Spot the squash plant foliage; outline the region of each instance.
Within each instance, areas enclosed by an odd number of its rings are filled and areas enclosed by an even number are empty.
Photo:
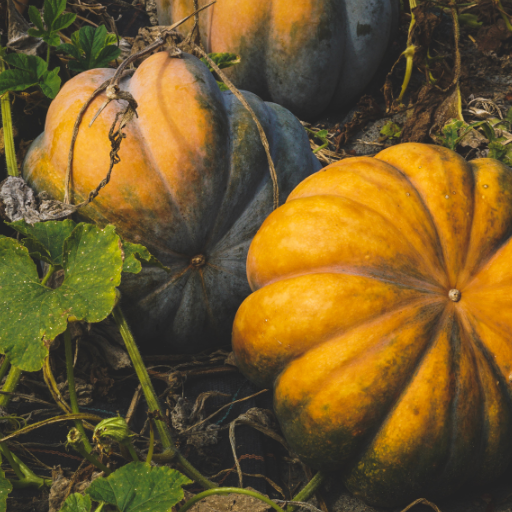
[[[75,73],[90,69],[106,66],[120,55],[120,50],[115,44],[117,40],[115,34],[108,34],[104,24],[98,27],[84,26],[71,35],[72,44],[62,44],[59,35],[60,31],[70,26],[76,20],[76,14],[64,12],[66,5],[66,0],[45,0],[43,7],[43,17],[35,6],[30,5],[28,11],[30,19],[36,28],[29,29],[28,34],[34,37],[43,39],[48,45],[46,60],[36,55],[27,55],[23,53],[7,53],[5,48],[0,47],[0,59],[10,68],[5,70],[0,66],[0,96],[9,91],[22,91],[35,86],[39,87],[45,96],[53,100],[58,93],[61,86],[60,67],[49,69],[51,50],[69,55],[73,58],[68,63],[69,69]]]
[[[48,353],[48,346],[57,335],[64,333],[69,392],[73,419],[78,427],[68,434],[68,444],[107,474],[93,481],[84,495],[74,494],[68,497],[61,508],[61,512],[89,512],[102,509],[105,504],[120,512],[168,512],[184,497],[182,486],[192,483],[190,478],[169,467],[155,467],[150,465],[153,447],[149,450],[146,462],[142,462],[131,445],[131,434],[123,418],[112,418],[101,421],[96,427],[93,437],[100,444],[105,437],[128,447],[134,461],[112,472],[93,455],[80,418],[91,419],[88,415],[80,415],[74,385],[71,339],[66,330],[69,322],[77,321],[98,322],[113,312],[116,322],[122,312],[117,304],[119,287],[123,273],[139,273],[142,267],[141,262],[165,269],[144,247],[121,240],[111,224],[102,229],[92,224],[78,223],[68,220],[29,224],[22,220],[8,224],[23,236],[21,242],[9,237],[0,237],[0,288],[3,313],[0,317],[0,352],[5,354],[5,361],[12,364],[9,376],[16,374],[19,381],[20,371],[40,370]],[[23,462],[11,453],[5,442],[0,442],[0,453],[12,466],[18,478],[14,482],[17,486],[50,487],[51,482],[35,475]],[[135,345],[125,331],[126,326],[121,330],[148,403],[158,412],[159,404]],[[170,459],[179,460],[185,471],[205,487],[214,487],[175,450],[170,435],[159,420],[161,441],[172,453]],[[212,489],[205,494],[225,494],[231,492],[246,494],[267,502],[279,512],[283,512],[281,508],[257,492],[233,488]],[[0,512],[6,512],[7,497],[12,488],[11,483],[0,470]],[[57,269],[65,271],[62,283],[58,288],[47,287],[49,279]],[[48,265],[47,274],[40,280],[34,258]],[[14,391],[17,380],[8,377],[2,389],[8,394]],[[35,428],[40,424],[28,426],[10,435],[20,435]],[[180,509],[184,511],[202,497],[200,493]],[[43,421],[41,425],[51,423],[51,419]],[[66,420],[66,416],[54,420]]]

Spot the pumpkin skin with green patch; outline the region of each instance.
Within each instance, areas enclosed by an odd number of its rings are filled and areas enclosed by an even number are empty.
[[[317,469],[341,469],[346,488],[372,505],[390,507],[403,505],[419,497],[436,498],[452,493],[466,485],[479,485],[500,476],[512,459],[512,171],[498,161],[484,158],[468,162],[446,148],[412,143],[389,147],[375,156],[346,159],[331,165],[303,181],[283,205],[268,217],[251,243],[246,271],[254,293],[245,300],[235,318],[232,342],[238,366],[248,378],[264,387],[274,387],[275,409],[287,441],[303,461]]]
[[[122,237],[145,246],[172,271],[168,274],[159,268],[144,268],[140,275],[124,274],[121,288],[125,313],[138,342],[148,351],[151,345],[155,351],[194,352],[229,344],[232,322],[238,306],[250,292],[245,272],[245,262],[250,241],[263,221],[273,208],[273,188],[266,155],[255,124],[249,113],[230,92],[221,92],[213,76],[199,59],[185,53],[179,60],[162,51],[145,60],[132,77],[121,82],[121,89],[130,91],[138,103],[138,116],[127,124],[119,155],[121,160],[114,168],[111,181],[88,206],[80,210],[82,216],[101,225],[113,223]],[[67,82],[50,106],[44,131],[30,147],[23,166],[23,175],[38,192],[45,190],[52,198],[62,200],[69,147],[74,124],[79,110],[94,90],[115,72],[111,69],[96,69],[81,74]],[[264,102],[252,93],[243,93],[266,132],[278,178],[281,203],[301,180],[321,167],[311,151],[307,135],[297,119],[282,107]],[[93,101],[81,123],[74,154],[72,178],[72,203],[78,204],[104,179],[109,166],[110,143],[108,133],[117,112],[124,108],[125,102],[111,102],[89,128],[90,121],[105,99],[104,93]]]
[[[200,40],[207,52],[230,52],[240,55],[241,63],[224,71],[237,87],[254,92],[263,98],[280,104],[302,119],[315,118],[323,112],[348,106],[364,89],[375,73],[398,26],[399,0],[218,0],[215,4],[199,12],[199,28]],[[156,0],[159,25],[172,25],[194,12],[194,0]],[[185,35],[189,33],[195,23],[192,18],[177,28]],[[206,6],[211,0],[199,0],[198,7]]]

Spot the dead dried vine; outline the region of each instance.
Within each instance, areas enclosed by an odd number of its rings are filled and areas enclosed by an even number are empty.
[[[235,96],[249,112],[257,127],[263,147],[264,147],[268,162],[273,186],[273,208],[276,209],[279,205],[279,189],[277,175],[273,161],[270,152],[270,148],[268,140],[262,126],[261,125],[254,112],[244,97],[240,92],[202,48],[196,45],[193,45],[195,51],[197,51],[202,57],[206,59],[209,64],[215,71],[230,90]]]
[[[65,185],[64,204],[70,204],[70,198],[69,200],[71,175],[74,152],[75,145],[79,130],[80,125],[84,115],[89,106],[100,93],[107,89],[107,88],[111,81],[106,81],[95,90],[84,104],[80,110],[75,121],[71,140],[65,179]],[[123,78],[132,75],[135,70],[129,70],[121,77]]]
[[[106,177],[89,195],[87,199],[73,208],[74,210],[86,206],[97,196],[99,192],[110,180],[113,166],[120,161],[118,155],[121,141],[124,136],[121,130],[132,117],[137,115],[137,102],[130,93],[120,90],[119,85],[122,79],[133,74],[135,70],[125,70],[131,63],[164,45],[168,38],[174,38],[179,35],[173,30],[193,16],[197,16],[199,11],[203,10],[214,4],[217,0],[214,0],[171,26],[153,43],[139,52],[132,55],[123,61],[116,71],[113,77],[102,84],[95,90],[81,108],[75,121],[68,158],[65,180],[64,204],[70,204],[70,187],[74,150],[80,125],[86,111],[96,97],[102,92],[106,90],[107,99],[94,116],[89,126],[95,121],[111,100],[124,100],[129,103],[125,110],[117,114],[109,132],[109,136],[112,146],[109,169]],[[177,56],[182,52],[177,48],[173,48],[170,53],[170,57]],[[122,117],[119,128],[115,130],[116,125],[120,117]]]
[[[453,23],[454,37],[455,63],[454,72],[454,76],[452,82],[445,89],[435,86],[444,93],[448,92],[451,88],[458,85],[460,79],[461,73],[461,65],[460,42],[460,27],[457,7],[456,0],[451,0],[450,5]]]
[[[416,505],[423,504],[430,507],[431,508],[436,512],[441,512],[439,508],[433,503],[429,501],[424,498],[421,498],[414,501],[401,511],[402,512],[406,512]]]

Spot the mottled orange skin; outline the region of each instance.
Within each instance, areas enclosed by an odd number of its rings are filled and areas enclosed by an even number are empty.
[[[317,117],[324,111],[349,106],[365,88],[380,64],[399,18],[399,0],[217,0],[215,4],[199,12],[199,33],[201,42],[208,53],[231,52],[240,56],[241,63],[225,71],[236,86],[255,93],[265,99],[282,105],[302,119]],[[194,0],[156,0],[159,22],[162,26],[174,24],[194,12]],[[194,25],[194,20],[190,19],[177,28],[184,35],[188,34]],[[199,0],[198,7],[206,6],[211,0]]]
[[[438,497],[454,491],[466,484],[480,484],[501,474],[512,459],[512,176],[511,169],[492,159],[479,159],[469,163],[443,147],[412,143],[390,147],[372,158],[360,157],[342,160],[305,179],[290,195],[286,203],[268,217],[251,244],[246,266],[253,293],[239,308],[233,328],[233,347],[239,367],[252,381],[275,389],[275,410],[290,446],[307,463],[317,468],[342,468],[345,486],[368,502],[378,506],[397,506],[419,497]],[[456,303],[447,296],[452,289],[460,290],[461,299]]]
[[[158,268],[146,268],[138,275],[125,275],[122,283],[123,305],[138,341],[146,346],[153,345],[155,351],[194,352],[227,344],[237,308],[250,291],[245,272],[245,261],[250,241],[263,221],[273,208],[272,184],[266,155],[256,126],[250,114],[230,92],[221,92],[213,76],[199,59],[185,53],[181,58],[170,58],[167,52],[160,52],[146,59],[132,76],[121,82],[121,89],[129,90],[138,103],[138,116],[126,124],[119,154],[120,162],[114,166],[111,181],[88,206],[79,211],[82,216],[101,225],[113,223],[124,238],[144,245],[171,270],[170,275]],[[44,131],[29,148],[23,167],[23,175],[38,192],[45,190],[52,198],[62,200],[70,141],[78,112],[94,90],[113,75],[113,69],[95,69],[78,75],[66,83],[50,106]],[[266,132],[278,178],[281,203],[300,181],[321,167],[311,151],[306,132],[294,116],[280,106],[266,103],[251,93],[242,92]],[[81,123],[75,147],[72,174],[72,202],[76,204],[86,198],[106,176],[111,148],[108,133],[117,113],[126,107],[125,101],[112,101],[89,128],[89,123],[107,97],[102,93],[89,106]]]

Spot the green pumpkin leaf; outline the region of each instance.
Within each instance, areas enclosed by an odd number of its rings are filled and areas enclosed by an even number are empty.
[[[10,69],[0,73],[0,95],[8,91],[21,91],[37,84],[39,80],[32,73],[16,69]]]
[[[73,45],[81,51],[83,51],[80,45],[79,36],[80,30],[77,30],[71,34],[71,41]]]
[[[62,266],[63,262],[63,253],[64,241],[69,237],[76,226],[75,222],[69,219],[58,221],[39,222],[32,225],[23,220],[7,223],[11,227],[26,237],[22,241],[23,245],[28,249],[31,257],[44,261],[51,265],[58,266]]]
[[[102,25],[102,29],[89,26],[85,26],[80,29],[79,34],[79,39],[80,45],[85,54],[88,64],[91,63],[95,56],[102,47],[98,48],[101,35],[103,34],[103,37],[106,33],[106,28]],[[96,32],[99,32],[97,37]]]
[[[147,248],[142,245],[129,242],[122,240],[124,256],[123,267],[123,272],[138,274],[142,268],[141,262],[144,261],[150,266],[158,267],[170,273],[170,269],[162,264],[158,259],[151,254]]]
[[[42,19],[39,11],[34,5],[30,5],[28,9],[28,13],[30,20],[36,27],[39,31],[44,32],[44,27]]]
[[[106,478],[99,478],[93,481],[86,492],[93,500],[101,501],[114,506],[121,512],[169,512],[174,505],[183,499],[184,494],[182,486],[190,484],[191,480],[179,472],[168,467],[151,467],[148,463],[138,462],[132,462],[122,467]]]
[[[58,52],[62,52],[72,56],[73,58],[78,59],[81,57],[81,52],[79,48],[74,44],[63,43],[56,47],[56,51]]]
[[[27,371],[39,370],[48,351],[44,340],[52,340],[66,329],[68,319],[84,320],[91,323],[103,320],[112,310],[116,301],[116,287],[121,283],[122,257],[119,238],[111,224],[102,230],[94,225],[82,223],[78,225],[64,242],[62,264],[65,274],[62,285],[56,289],[50,289],[40,283],[36,267],[30,256],[28,249],[12,238],[0,238],[0,306],[2,310],[0,317],[0,352],[7,354],[15,366]]]
[[[18,69],[31,73],[37,79],[41,77],[47,69],[47,64],[44,60],[39,57],[31,55],[27,55],[22,53],[14,53],[6,55],[4,60],[10,65]]]
[[[76,14],[72,13],[65,13],[60,16],[60,17],[56,19],[53,25],[52,30],[56,32],[64,29],[68,27],[74,22],[76,18]]]
[[[105,45],[117,45],[118,43],[118,37],[113,33],[107,33],[105,40]]]
[[[74,493],[67,498],[59,512],[91,512],[92,505],[90,497],[86,495],[82,495],[78,493]]]
[[[489,141],[490,142],[492,142],[496,140],[496,135],[495,131],[493,127],[490,123],[486,122],[481,125],[481,127],[484,132],[485,136]]]
[[[54,68],[53,70],[45,72],[39,85],[42,91],[47,97],[51,99],[55,98],[59,91],[61,83],[61,79],[58,74],[61,68]]]
[[[121,50],[116,46],[110,45],[104,47],[99,53],[96,57],[94,63],[94,67],[100,68],[106,66],[113,60],[117,58],[121,54]]]
[[[54,30],[54,25],[56,21],[60,15],[65,9],[66,5],[66,0],[45,0],[43,6],[43,15],[46,26],[48,31]]]
[[[382,128],[380,131],[380,135],[379,139],[380,141],[398,139],[401,137],[401,127],[397,124],[389,120]]]
[[[7,512],[7,501],[8,495],[12,490],[12,486],[9,480],[5,476],[4,472],[0,470],[0,512]]]
[[[96,68],[105,67],[113,60],[117,58],[121,53],[120,49],[112,44],[113,40],[112,36],[116,39],[114,34],[109,34],[105,26],[102,25],[96,28],[89,26],[84,26],[80,30],[73,33],[71,37],[72,45],[60,45],[59,49],[73,56],[75,60],[71,60],[68,64],[69,69],[77,73]],[[70,46],[74,46],[74,50],[69,49]]]

